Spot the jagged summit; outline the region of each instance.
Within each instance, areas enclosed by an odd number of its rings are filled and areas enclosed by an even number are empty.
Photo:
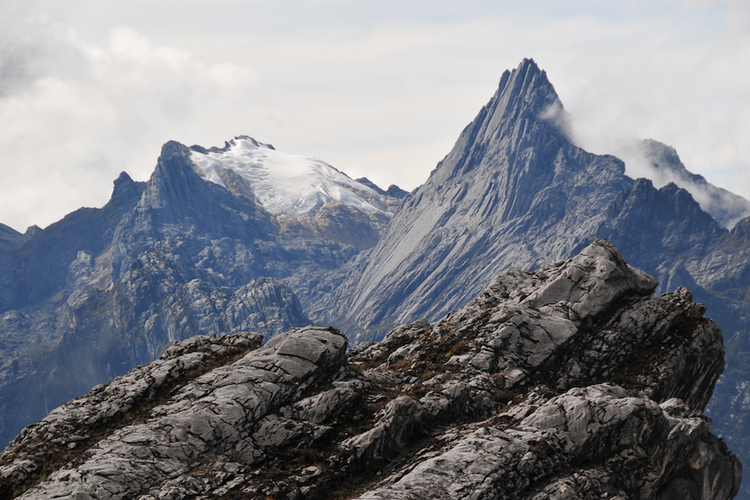
[[[109,203],[110,205],[125,206],[131,206],[138,201],[142,194],[145,184],[142,182],[135,182],[124,170],[113,183],[113,193]]]
[[[260,142],[249,136],[245,135],[238,135],[233,140],[227,141],[226,140],[223,148],[213,147],[207,149],[199,145],[194,145],[190,147],[190,149],[204,154],[213,153],[226,153],[234,147],[236,146],[236,141],[243,140],[250,142],[256,147],[264,147],[273,150],[277,149],[272,144]]]
[[[486,107],[490,112],[492,119],[486,129],[494,135],[503,132],[501,124],[508,124],[523,118],[549,118],[562,108],[562,104],[553,86],[549,81],[545,71],[541,70],[533,59],[524,59],[516,69],[512,71],[506,70],[501,77],[497,91]]]
[[[505,149],[505,156],[511,157],[537,141],[540,134],[553,135],[564,132],[565,114],[562,104],[547,76],[532,59],[526,59],[513,71],[504,71],[497,90],[491,99],[480,111],[476,118],[463,130],[452,151],[438,166],[433,173],[441,180],[477,166],[489,155],[497,154],[497,142]],[[451,165],[450,169],[443,168],[443,164]]]
[[[709,183],[703,176],[691,173],[683,164],[674,148],[653,139],[646,139],[636,144],[633,148],[637,161],[642,161],[650,169],[649,176],[658,188],[671,182],[688,191],[700,205],[702,209],[716,219],[723,227],[731,229],[739,220],[750,216],[750,201],[729,191]]]
[[[371,188],[381,195],[386,196],[386,199],[391,200],[400,200],[406,197],[409,193],[398,186],[392,183],[385,191],[367,178],[363,177],[361,178],[357,178],[356,181],[367,186]],[[390,205],[389,206],[389,210],[394,212],[397,210],[391,210]]]
[[[488,284],[491,274],[499,273],[509,265],[534,268],[550,256],[561,257],[570,255],[594,239],[595,228],[605,223],[608,217],[607,207],[613,203],[619,192],[630,189],[634,182],[624,176],[624,164],[615,157],[588,154],[570,142],[560,124],[565,119],[562,105],[546,76],[532,60],[526,59],[516,69],[503,75],[496,93],[461,134],[451,152],[439,163],[426,182],[406,199],[378,244],[340,289],[342,295],[321,307],[320,313],[329,323],[350,326],[354,331],[376,327],[380,332],[403,321],[412,321],[420,317],[435,318],[464,303]],[[528,239],[527,231],[556,227],[560,229]]]
[[[281,152],[248,136],[239,136],[225,144],[224,148],[204,148],[195,146],[191,148],[190,157],[201,175],[210,181],[231,190],[243,189],[256,199],[269,213],[302,216],[313,215],[319,208],[328,203],[337,202],[368,212],[387,211],[385,197],[367,185],[356,181],[321,160]]]

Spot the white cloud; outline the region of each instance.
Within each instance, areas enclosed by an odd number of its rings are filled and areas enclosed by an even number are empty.
[[[103,205],[120,169],[142,180],[151,172],[161,144],[170,139],[210,146],[239,134],[249,134],[286,152],[318,157],[353,176],[365,175],[384,186],[394,182],[409,190],[422,182],[495,90],[502,71],[516,66],[523,57],[533,57],[546,71],[575,123],[579,143],[596,152],[615,152],[624,139],[651,137],[674,146],[688,168],[733,191],[750,198],[750,144],[747,117],[750,111],[750,39],[747,2],[736,0],[682,0],[601,2],[589,0],[561,3],[543,0],[525,3],[476,0],[461,3],[437,1],[239,1],[205,2],[69,0],[65,2],[38,1],[37,15],[24,5],[0,14],[0,174],[14,189],[0,188],[0,221],[21,229],[30,223],[47,224],[81,205]]]
[[[591,51],[586,59],[569,61],[567,71],[587,75],[586,81],[566,80],[561,92],[567,108],[574,117],[579,143],[587,149],[597,152],[623,153],[623,144],[634,138],[653,138],[675,147],[689,170],[705,175],[709,181],[750,198],[750,143],[747,139],[750,131],[746,117],[750,111],[750,36],[745,32],[728,36],[725,23],[715,27],[700,26],[700,11],[692,23],[668,23],[669,19],[659,18],[639,22],[640,27],[632,26],[639,36],[639,41],[628,40],[614,44],[603,51]]]
[[[233,108],[255,81],[254,71],[228,63],[206,65],[183,50],[156,45],[143,35],[130,28],[115,28],[101,44],[93,44],[83,40],[71,30],[41,18],[26,17],[16,28],[26,36],[15,35],[2,40],[2,68],[0,86],[4,91],[0,99],[0,163],[4,187],[0,199],[0,220],[22,230],[29,224],[47,225],[83,204],[102,206],[111,194],[111,184],[122,169],[135,177],[143,180],[151,173],[160,145],[175,136],[190,136],[206,118]]]

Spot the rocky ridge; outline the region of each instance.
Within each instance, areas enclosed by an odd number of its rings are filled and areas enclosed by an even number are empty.
[[[528,58],[515,69],[502,74],[497,91],[465,129],[448,155],[437,165],[426,182],[407,197],[376,246],[331,273],[302,305],[312,320],[320,324],[335,324],[352,337],[353,343],[379,338],[399,324],[423,318],[434,321],[466,303],[489,285],[493,277],[512,266],[534,270],[549,260],[569,258],[593,241],[604,238],[618,246],[631,264],[658,278],[658,294],[687,286],[723,329],[728,349],[728,368],[707,411],[713,417],[716,429],[745,462],[750,460],[750,307],[750,216],[738,221],[730,231],[723,227],[744,216],[748,202],[726,194],[686,170],[673,150],[652,140],[640,145],[647,161],[664,174],[665,183],[658,188],[648,179],[633,179],[625,175],[625,164],[614,156],[592,154],[576,146],[568,134],[565,110],[545,72]],[[750,484],[743,487],[743,499],[750,499]],[[717,219],[702,209],[698,195],[708,196],[701,202]],[[678,184],[694,190],[695,196]]]
[[[394,329],[379,344],[367,343],[347,351],[347,339],[335,329],[308,327],[281,334],[258,349],[259,334],[199,337],[174,344],[161,358],[55,410],[40,423],[30,426],[0,455],[0,476],[6,498],[134,498],[145,499],[218,498],[453,498],[457,499],[546,498],[733,498],[741,480],[740,462],[711,431],[710,421],[702,413],[724,365],[721,331],[684,287],[662,296],[651,296],[657,284],[652,277],[627,265],[615,246],[600,240],[569,260],[546,265],[533,273],[510,268],[473,301],[433,324],[423,320]]]

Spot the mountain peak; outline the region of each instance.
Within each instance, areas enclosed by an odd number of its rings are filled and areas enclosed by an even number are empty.
[[[386,207],[381,195],[369,185],[355,181],[330,165],[318,159],[284,153],[267,144],[261,143],[248,136],[238,136],[221,149],[215,148],[208,149],[195,146],[190,148],[190,158],[199,173],[205,180],[227,188],[227,172],[231,172],[245,183],[248,190],[268,212],[276,215],[283,214],[297,216],[314,215],[319,208],[328,203],[338,203],[354,207],[365,212],[385,211]]]
[[[482,163],[501,164],[514,164],[516,156],[532,149],[547,148],[558,149],[562,143],[569,143],[567,131],[567,115],[557,94],[544,71],[540,69],[532,59],[524,59],[516,69],[503,73],[496,92],[475,118],[462,132],[453,149],[435,171],[437,182],[446,182],[449,178],[462,175]],[[451,165],[450,169],[440,167],[444,165]]]
[[[115,181],[110,203],[117,206],[123,206],[133,204],[135,204],[142,194],[143,189],[145,189],[145,183],[136,183],[127,173],[123,171]]]
[[[453,308],[486,286],[489,275],[500,272],[509,265],[536,267],[544,258],[568,256],[596,235],[596,229],[606,222],[608,209],[620,191],[627,190],[633,182],[624,177],[624,164],[613,157],[601,157],[587,153],[572,144],[560,126],[565,117],[561,102],[546,75],[532,59],[526,59],[515,69],[504,73],[495,94],[461,134],[453,149],[437,167],[425,184],[407,197],[378,244],[369,255],[365,270],[341,286],[341,306],[333,304],[325,321],[338,325],[352,317],[357,318],[355,328],[369,331],[357,340],[363,340],[377,330],[383,331],[394,322],[410,321],[422,317],[433,318]],[[527,231],[558,227],[554,241],[528,241]],[[572,219],[582,212],[592,215],[585,224]],[[455,297],[454,303],[441,302],[445,296]],[[474,288],[465,287],[469,280]]]
[[[539,118],[547,120],[551,117],[557,115],[562,109],[562,105],[556,92],[547,77],[546,72],[540,69],[532,59],[524,59],[514,71],[505,71],[501,78],[497,91],[486,107],[490,108],[495,119],[494,123],[500,125],[502,121],[510,121],[525,117],[530,118]]]
[[[669,183],[673,183],[689,192],[700,205],[701,209],[708,213],[723,227],[730,229],[740,220],[750,216],[750,201],[725,189],[721,188],[710,183],[701,175],[694,174],[685,167],[674,148],[652,139],[646,139],[636,143],[626,150],[629,158],[627,161],[640,165],[641,174],[653,181],[655,187],[659,188]]]
[[[524,107],[533,112],[540,112],[550,105],[560,103],[559,99],[552,85],[547,78],[546,72],[540,69],[532,59],[525,59],[511,72],[506,70],[501,78],[497,94],[501,103],[512,103]]]

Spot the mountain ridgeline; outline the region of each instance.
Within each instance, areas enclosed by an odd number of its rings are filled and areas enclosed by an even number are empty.
[[[267,338],[283,331],[310,323],[297,296],[328,271],[339,268],[361,249],[376,243],[391,214],[386,207],[398,205],[396,197],[376,192],[325,165],[328,177],[341,178],[383,209],[360,203],[366,210],[330,199],[302,215],[271,214],[252,195],[252,191],[239,180],[235,192],[208,180],[191,158],[195,151],[174,141],[165,145],[149,182],[135,182],[124,173],[116,180],[112,199],[103,209],[81,209],[33,236],[17,234],[9,228],[3,232],[4,272],[0,280],[2,350],[0,354],[0,439],[8,443],[24,426],[38,420],[55,407],[128,370],[157,358],[171,342],[195,335],[263,331]],[[226,145],[227,151],[238,144],[268,148],[241,136]]]
[[[615,157],[590,154],[571,143],[565,131],[565,112],[544,72],[528,59],[512,72],[505,72],[495,95],[463,131],[452,151],[440,162],[427,181],[407,199],[374,249],[348,266],[335,293],[322,300],[319,309],[311,312],[311,318],[341,326],[359,335],[358,340],[377,338],[394,325],[423,317],[433,320],[461,305],[481,291],[498,273],[511,266],[534,268],[550,258],[563,258],[572,255],[597,238],[607,238],[619,246],[628,259],[659,278],[661,291],[713,279],[692,262],[693,256],[711,255],[719,242],[730,242],[731,236],[694,202],[689,193],[671,184],[657,191],[647,179],[632,180],[625,175],[625,165]],[[677,260],[674,256],[687,254],[691,257]],[[746,272],[750,267],[738,260]],[[682,271],[688,264],[692,271]]]
[[[496,93],[462,132],[452,151],[441,161],[424,184],[405,200],[376,247],[348,263],[332,277],[334,291],[306,310],[312,319],[322,324],[334,324],[355,336],[357,342],[380,338],[391,327],[420,318],[434,320],[462,305],[486,287],[502,271],[511,267],[534,269],[549,259],[569,258],[593,240],[605,239],[617,245],[629,262],[658,278],[657,294],[684,286],[690,289],[722,328],[728,346],[727,369],[708,408],[716,430],[750,464],[750,370],[746,361],[750,350],[750,217],[735,210],[736,200],[725,210],[713,205],[715,213],[746,216],[727,231],[695,201],[689,192],[670,182],[658,190],[649,179],[631,179],[625,175],[625,164],[615,157],[590,154],[571,143],[566,132],[566,114],[545,73],[531,60],[524,60],[518,68],[503,75]],[[652,142],[648,146],[653,161],[678,170],[679,159],[665,147]],[[742,490],[742,498],[750,498],[750,488]]]
[[[307,324],[332,325],[346,334],[352,345],[380,339],[391,329],[420,320],[435,322],[479,296],[503,272],[516,268],[535,270],[547,262],[571,258],[595,241],[608,240],[618,247],[629,263],[655,277],[657,295],[687,287],[722,329],[727,350],[727,370],[719,380],[707,409],[717,432],[744,461],[750,459],[750,371],[745,361],[750,345],[750,202],[718,189],[686,171],[673,149],[650,140],[643,145],[647,159],[674,181],[657,188],[651,180],[627,177],[624,163],[614,156],[589,154],[570,141],[566,113],[545,72],[529,59],[503,74],[496,92],[422,186],[408,194],[393,185],[384,191],[366,179],[353,180],[319,160],[288,155],[243,135],[218,148],[165,143],[150,180],[136,183],[124,173],[116,180],[112,200],[102,209],[81,209],[43,230],[31,229],[24,235],[0,225],[0,439],[8,443],[24,426],[40,419],[58,405],[157,357],[172,343],[195,335],[260,333],[265,339]],[[713,384],[701,388],[707,401]]]

